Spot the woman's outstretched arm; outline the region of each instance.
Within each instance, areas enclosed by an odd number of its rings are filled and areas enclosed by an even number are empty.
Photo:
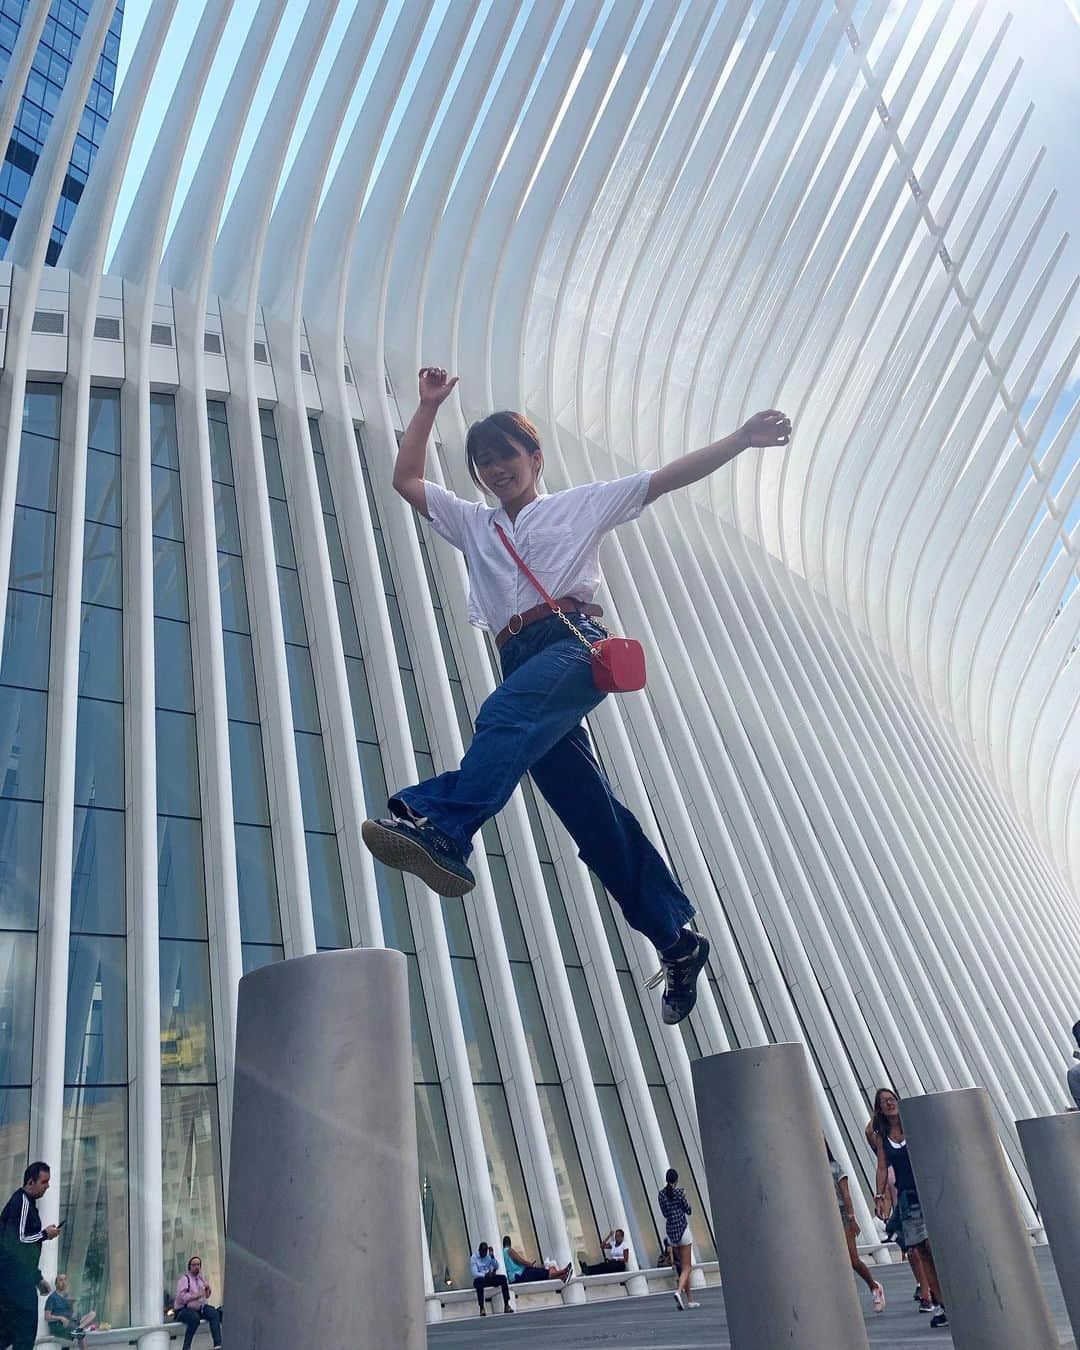
[[[646,504],[669,492],[696,482],[712,473],[748,448],[787,445],[791,435],[791,422],[785,414],[775,409],[756,414],[731,435],[664,465],[653,473],[645,499]]]
[[[450,379],[443,368],[422,368],[419,373],[419,404],[406,429],[399,447],[393,474],[393,488],[402,496],[422,515],[428,516],[427,502],[424,478],[426,462],[427,442],[433,428],[437,410],[458,382],[457,377]]]

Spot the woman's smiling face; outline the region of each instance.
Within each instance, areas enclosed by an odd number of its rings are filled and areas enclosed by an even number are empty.
[[[513,502],[535,487],[542,467],[542,455],[539,451],[531,454],[518,442],[509,439],[505,449],[486,448],[475,453],[474,461],[477,473],[484,487],[503,504]]]

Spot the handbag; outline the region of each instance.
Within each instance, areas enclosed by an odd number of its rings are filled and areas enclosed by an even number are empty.
[[[629,638],[608,636],[598,642],[591,642],[567,617],[540,583],[513,547],[501,526],[496,523],[495,528],[502,542],[520,569],[554,613],[590,652],[592,675],[597,689],[604,693],[633,692],[644,688],[646,683],[646,671],[644,651],[639,641]]]

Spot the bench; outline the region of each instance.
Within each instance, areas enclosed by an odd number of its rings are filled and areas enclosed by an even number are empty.
[[[185,1325],[172,1321],[163,1323],[131,1327],[118,1327],[105,1331],[87,1332],[82,1340],[74,1343],[68,1340],[62,1340],[48,1334],[41,1337],[35,1342],[35,1350],[41,1347],[63,1347],[68,1350],[72,1345],[90,1347],[124,1347],[137,1345],[142,1338],[153,1332],[166,1332],[171,1341],[181,1341],[186,1331]],[[204,1324],[199,1327],[193,1345],[210,1344],[208,1327]]]
[[[429,1307],[427,1321],[450,1320],[479,1315],[475,1289],[471,1287],[444,1290],[425,1295]],[[512,1306],[520,1310],[549,1306],[561,1306],[563,1285],[559,1280],[549,1279],[510,1286]],[[499,1288],[489,1287],[484,1290],[486,1304],[491,1305],[489,1311],[502,1316],[502,1296]],[[432,1305],[437,1305],[442,1317],[438,1313]]]

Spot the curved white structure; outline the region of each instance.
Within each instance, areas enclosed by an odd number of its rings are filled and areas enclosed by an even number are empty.
[[[1067,1031],[1080,1013],[1080,772],[1076,499],[1075,313],[1035,163],[994,31],[930,1],[726,3],[311,0],[274,69],[285,0],[208,4],[181,65],[129,215],[113,220],[177,0],[153,0],[58,268],[44,256],[69,148],[114,4],[95,1],[0,278],[0,579],[8,592],[0,693],[6,771],[0,790],[0,942],[7,973],[0,1116],[10,1183],[28,1155],[49,1157],[68,1222],[58,1258],[104,1317],[146,1327],[194,1248],[219,1291],[237,982],[246,968],[322,948],[391,944],[409,956],[428,1293],[466,1285],[468,1249],[506,1233],[541,1257],[599,1259],[599,1235],[621,1224],[643,1268],[658,1249],[654,1192],[668,1164],[701,1183],[689,1064],[698,1054],[771,1040],[806,1040],[830,1142],[855,1179],[873,1180],[861,1134],[874,1090],[987,1086],[1020,1188],[1026,1180],[1011,1121],[1064,1107]],[[456,763],[495,669],[485,637],[464,625],[465,567],[391,491],[391,465],[420,364],[438,362],[463,376],[440,418],[429,474],[472,496],[462,454],[467,421],[497,405],[521,408],[542,428],[549,488],[658,463],[725,432],[756,407],[784,406],[797,425],[790,450],[747,454],[700,489],[663,499],[606,545],[609,617],[649,646],[649,690],[604,704],[590,725],[607,771],[688,886],[715,954],[693,1018],[671,1030],[640,986],[654,955],[599,893],[558,825],[527,786],[485,831],[473,896],[452,904],[373,866],[358,829],[394,787]],[[212,135],[177,199],[199,107],[218,100]],[[225,90],[208,85],[228,26],[243,37]],[[260,92],[265,108],[245,161],[238,158]],[[0,125],[10,125],[17,80],[0,88]]]

